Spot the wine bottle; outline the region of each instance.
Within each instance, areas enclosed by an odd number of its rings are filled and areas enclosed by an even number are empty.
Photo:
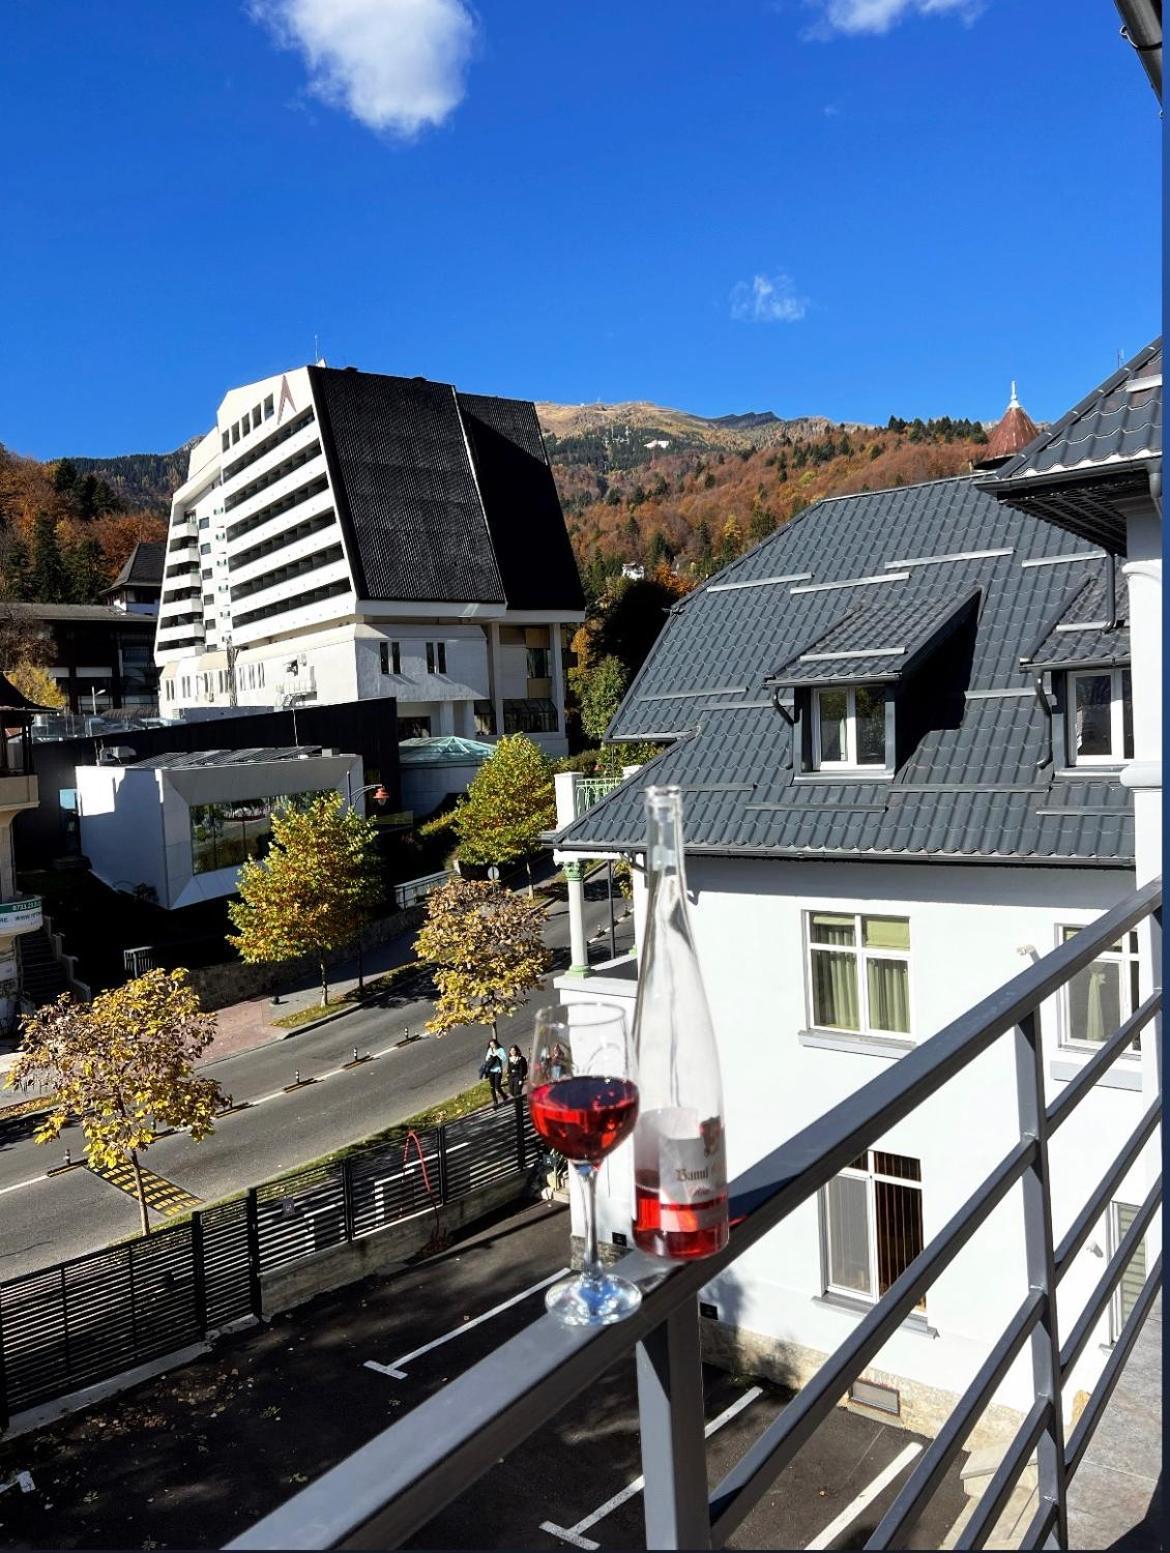
[[[683,854],[681,793],[677,787],[651,787],[646,790],[648,909],[634,1020],[640,1111],[634,1135],[635,1208],[634,1239],[639,1249],[669,1259],[700,1258],[721,1250],[729,1239],[722,1087],[715,1038],[688,917]]]

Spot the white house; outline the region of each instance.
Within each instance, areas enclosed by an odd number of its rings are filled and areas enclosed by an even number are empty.
[[[682,787],[693,924],[722,1056],[730,1173],[738,1174],[1135,888],[1134,802],[1128,775],[1148,756],[1143,779],[1153,791],[1160,692],[1160,581],[1149,572],[1140,660],[1131,640],[1130,590],[1140,579],[1116,562],[1130,532],[1149,552],[1157,515],[1150,484],[1160,456],[1160,347],[1150,347],[1028,447],[996,471],[819,502],[678,605],[608,732],[613,741],[661,740],[668,750],[559,832],[560,857],[625,853],[639,865],[644,847],[643,788],[652,782]],[[727,1361],[801,1384],[1019,1138],[1011,1043],[999,1042],[706,1289],[706,1343]],[[868,1378],[910,1427],[937,1428],[1026,1292],[1022,1207],[1011,1197],[931,1289],[924,1305],[888,1343]],[[1056,1235],[1062,1235],[1147,1107],[1154,1078],[1152,1038],[1118,1061],[1052,1142]],[[1137,1004],[1159,970],[1130,934],[1042,1011],[1046,1082],[1054,1097]],[[1111,1213],[1061,1284],[1061,1327],[1066,1333],[1156,1170],[1156,1141],[1118,1189]],[[1083,1354],[1065,1397],[1092,1386],[1117,1322],[1158,1248],[1152,1231],[1130,1268],[1114,1311]],[[628,1236],[632,1189],[628,1145],[606,1166],[602,1232]],[[1026,1353],[985,1415],[979,1440],[993,1440],[1034,1398]],[[562,978],[562,995],[632,1001],[637,984],[629,963]],[[1144,879],[1158,870],[1149,841]]]
[[[192,449],[188,479],[174,496],[155,651],[161,672],[160,705],[164,717],[221,715],[234,709],[395,696],[402,737],[457,736],[474,739],[524,731],[552,754],[565,753],[564,650],[567,635],[584,617],[584,599],[534,407],[528,402],[465,394],[445,383],[327,368],[322,362],[231,390],[220,405],[215,428]]]
[[[95,874],[111,887],[143,892],[168,909],[233,894],[240,866],[248,859],[265,855],[274,814],[287,803],[295,805],[327,792],[360,792],[363,781],[361,758],[311,746],[280,749],[217,750],[155,756],[132,764],[77,767],[77,802],[82,848]]]

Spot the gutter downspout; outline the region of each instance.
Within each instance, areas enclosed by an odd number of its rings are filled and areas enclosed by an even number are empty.
[[[1116,557],[1111,549],[1106,556],[1105,596],[1105,629],[1110,631],[1116,628],[1117,622],[1116,587]]]
[[[1053,719],[1052,708],[1044,688],[1044,678],[1042,673],[1034,673],[1032,677],[1034,693],[1044,715],[1046,731],[1046,747],[1034,769],[1041,770],[1053,764],[1054,759],[1053,738]]]
[[[1121,34],[1138,55],[1139,59],[1160,102],[1162,97],[1162,25],[1160,0],[1114,0],[1122,20]]]

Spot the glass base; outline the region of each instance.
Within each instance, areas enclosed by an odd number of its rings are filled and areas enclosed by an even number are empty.
[[[587,1278],[583,1275],[574,1275],[561,1280],[550,1287],[545,1296],[546,1309],[564,1324],[572,1326],[598,1326],[611,1324],[626,1318],[638,1309],[643,1297],[637,1286],[624,1279],[605,1272],[600,1278]]]

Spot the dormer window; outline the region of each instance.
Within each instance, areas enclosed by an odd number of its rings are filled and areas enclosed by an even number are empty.
[[[886,720],[886,690],[880,684],[818,688],[813,693],[813,763],[816,770],[845,771],[872,767],[885,768],[887,763]]]
[[[1129,668],[1069,671],[1067,678],[1067,723],[1070,763],[1077,766],[1115,766],[1134,757],[1131,676]]]

